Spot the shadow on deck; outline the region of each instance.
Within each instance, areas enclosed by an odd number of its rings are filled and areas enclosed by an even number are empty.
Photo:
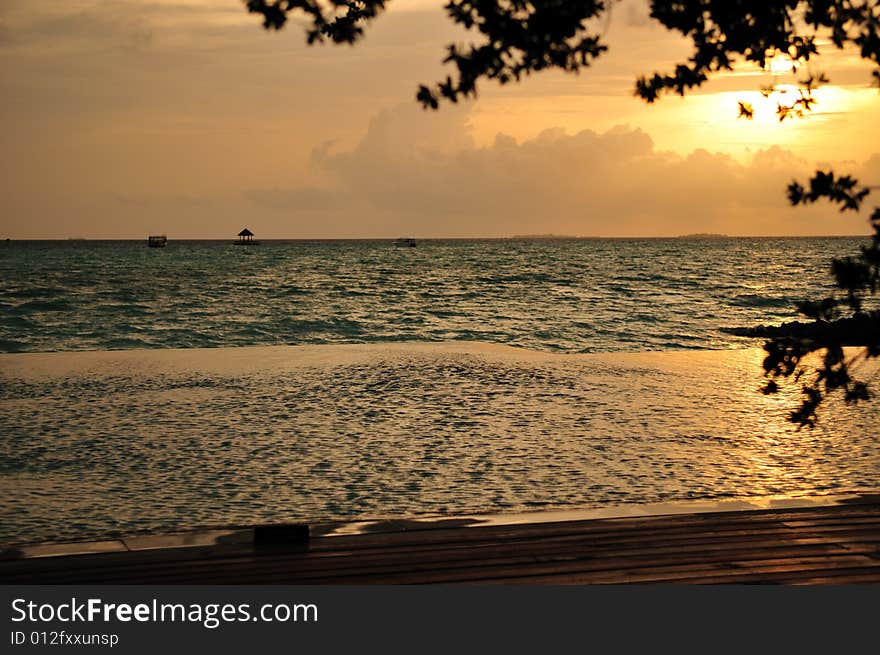
[[[151,536],[66,547],[47,545],[6,552],[0,562],[0,581],[6,584],[351,584],[608,584],[637,583],[712,584],[725,583],[802,584],[880,583],[880,501],[874,498],[860,504],[736,512],[724,512],[480,526],[440,522],[427,529],[417,521],[394,524],[394,531],[317,537],[318,530],[295,529],[255,540],[254,529],[205,532],[167,537]]]

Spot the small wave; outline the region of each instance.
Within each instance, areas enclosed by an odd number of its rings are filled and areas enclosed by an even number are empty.
[[[277,289],[276,288],[274,295],[277,297],[307,295],[312,292],[309,289],[296,286],[283,286]]]
[[[95,307],[95,311],[105,312],[115,317],[142,316],[152,313],[153,309],[148,305],[136,303],[105,303]]]
[[[467,316],[462,312],[458,311],[446,310],[430,309],[425,311],[428,314],[434,316],[438,318],[443,318],[460,317]]]
[[[126,337],[117,337],[106,340],[107,349],[112,350],[141,349],[155,347],[151,343],[141,339]]]
[[[228,332],[227,335],[235,338],[254,339],[265,336],[270,336],[273,331],[262,325],[251,324],[238,327],[234,330]]]
[[[486,275],[475,278],[478,282],[494,284],[517,283],[550,283],[562,286],[570,286],[573,280],[560,278],[548,273],[539,273],[535,272],[506,275]]]
[[[20,314],[41,311],[68,311],[74,308],[74,304],[67,300],[63,299],[55,300],[34,300],[27,302],[21,304],[11,310],[12,311]]]
[[[701,343],[683,343],[679,341],[664,341],[651,345],[660,350],[706,350],[706,346]]]
[[[316,333],[331,332],[339,333],[343,335],[360,335],[366,331],[363,325],[358,322],[353,320],[335,317],[327,320],[311,319],[296,319],[290,317],[283,319],[280,323],[280,327],[289,335],[304,335]]]
[[[151,291],[138,291],[126,289],[124,290],[112,290],[103,294],[108,300],[117,302],[125,306],[144,306],[139,303],[145,300],[155,300],[155,293]]]
[[[787,298],[776,298],[754,294],[741,294],[731,299],[730,304],[734,306],[743,307],[772,308],[782,308],[787,307],[794,308],[795,303]]]
[[[35,325],[31,319],[26,316],[18,314],[14,314],[10,312],[10,313],[3,315],[0,319],[0,325],[2,325],[12,329],[20,329],[24,330],[33,328]]]
[[[26,352],[31,348],[31,344],[21,341],[10,339],[4,339],[0,338],[0,352],[5,353],[11,353]]]
[[[14,298],[20,298],[24,299],[33,298],[44,298],[56,296],[64,294],[66,292],[63,288],[49,287],[29,287],[25,288],[19,289],[4,292],[3,295]]]

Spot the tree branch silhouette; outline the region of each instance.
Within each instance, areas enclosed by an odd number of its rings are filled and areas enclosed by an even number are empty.
[[[876,207],[870,219],[873,230],[870,244],[862,246],[858,255],[832,260],[831,271],[836,287],[843,293],[843,297],[833,294],[818,301],[804,301],[798,305],[798,311],[814,322],[805,329],[783,331],[765,344],[764,372],[769,379],[763,390],[769,394],[779,390],[776,379],[793,377],[797,382],[806,377],[807,382],[802,383],[802,404],[790,414],[789,419],[800,426],[814,427],[817,417],[817,409],[829,394],[842,390],[845,402],[852,403],[870,399],[871,391],[868,382],[856,379],[852,374],[857,363],[880,356],[880,311],[864,312],[865,298],[876,294],[880,285],[880,207]],[[818,171],[805,187],[795,181],[788,186],[788,196],[792,205],[813,203],[825,199],[840,206],[840,211],[858,211],[870,191],[849,176],[837,177],[830,171]],[[806,365],[803,359],[815,353],[821,358],[821,363],[813,368]],[[861,350],[847,358],[844,349],[848,345],[860,346]]]

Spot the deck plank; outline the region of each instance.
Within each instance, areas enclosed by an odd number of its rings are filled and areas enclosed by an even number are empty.
[[[450,568],[463,564],[488,566],[510,560],[526,562],[539,559],[560,561],[587,560],[605,563],[618,560],[624,565],[635,566],[638,560],[662,561],[673,559],[693,560],[696,556],[702,559],[761,558],[780,552],[792,553],[816,551],[841,554],[870,554],[876,552],[879,535],[859,536],[863,542],[839,545],[820,538],[803,537],[791,540],[769,539],[758,541],[746,539],[676,544],[651,547],[634,545],[624,548],[597,547],[591,544],[567,543],[561,545],[549,543],[510,544],[506,545],[490,544],[470,548],[409,550],[403,553],[392,550],[382,550],[356,556],[263,558],[251,556],[225,560],[226,575],[231,575],[233,569],[244,568],[248,574],[257,574],[266,570],[304,578],[318,575],[329,578],[358,571],[368,574],[402,569],[419,570],[434,568]],[[180,563],[172,561],[163,564],[157,563],[149,569],[154,579],[177,576]],[[108,580],[122,579],[137,572],[137,563],[124,568],[106,566],[100,574]],[[189,566],[191,576],[201,575],[216,568],[216,561],[192,561]],[[59,572],[57,580],[64,580],[64,572]],[[72,571],[73,578],[79,574]]]

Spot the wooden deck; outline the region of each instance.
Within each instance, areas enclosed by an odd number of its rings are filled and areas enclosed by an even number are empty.
[[[154,549],[59,557],[8,558],[0,562],[0,579],[3,583],[242,584],[411,584],[434,583],[518,584],[723,583],[832,584],[880,582],[880,502],[815,508],[691,514],[478,527],[451,527],[344,536],[312,537],[308,543],[256,548],[252,543]]]

